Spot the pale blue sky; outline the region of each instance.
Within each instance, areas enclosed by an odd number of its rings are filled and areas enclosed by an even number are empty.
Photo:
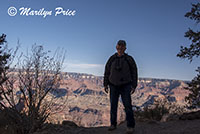
[[[21,50],[24,51],[35,43],[39,45],[43,45],[45,49],[53,51],[58,47],[65,49],[67,51],[64,71],[71,72],[79,72],[97,75],[103,75],[104,71],[104,67],[107,60],[112,54],[116,52],[115,47],[116,43],[119,39],[123,39],[127,41],[127,52],[134,57],[138,67],[139,77],[164,78],[170,79],[191,80],[196,74],[195,69],[200,65],[200,61],[196,59],[190,64],[188,60],[182,60],[176,56],[180,49],[180,45],[188,46],[190,42],[184,37],[184,34],[189,27],[196,29],[198,29],[194,22],[184,17],[185,13],[191,9],[191,3],[196,1],[194,0],[80,0],[1,0],[0,9],[1,26],[0,24],[1,33],[5,33],[10,47],[15,47],[18,39],[20,39],[21,45]],[[19,11],[21,7],[31,8],[33,10],[38,10],[43,8],[46,10],[55,12],[55,7],[61,7],[64,9],[76,10],[75,16],[66,16],[60,15],[55,17],[54,14],[45,18],[41,16],[20,16]],[[13,17],[7,14],[7,9],[13,5],[18,11],[17,15]]]

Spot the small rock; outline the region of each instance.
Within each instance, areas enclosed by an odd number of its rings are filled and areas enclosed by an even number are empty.
[[[62,123],[62,125],[65,125],[73,127],[77,127],[79,126],[75,123],[71,121],[64,120]]]

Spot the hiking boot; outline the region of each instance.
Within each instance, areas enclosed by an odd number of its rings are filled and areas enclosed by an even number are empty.
[[[127,134],[133,134],[134,130],[134,128],[128,127],[126,133]]]
[[[108,129],[108,131],[112,131],[116,129],[116,126],[115,125],[111,125]]]

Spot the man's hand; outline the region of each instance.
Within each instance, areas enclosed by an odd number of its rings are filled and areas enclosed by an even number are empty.
[[[135,88],[133,87],[131,87],[131,93],[132,95],[135,91]]]
[[[105,88],[104,86],[104,90],[107,94],[108,92],[108,86],[106,86]]]

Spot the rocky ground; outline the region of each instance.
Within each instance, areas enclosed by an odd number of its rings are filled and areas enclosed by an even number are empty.
[[[134,134],[199,134],[200,132],[200,119],[196,119],[192,120],[180,120],[164,122],[151,121],[143,122],[135,122],[137,123],[135,129]],[[67,123],[64,125],[49,125],[39,131],[34,133],[35,134],[125,134],[126,132],[126,122],[123,123],[119,125],[118,125],[117,129],[111,132],[106,130],[109,128],[107,127],[99,127],[89,128],[79,127],[69,123]]]

